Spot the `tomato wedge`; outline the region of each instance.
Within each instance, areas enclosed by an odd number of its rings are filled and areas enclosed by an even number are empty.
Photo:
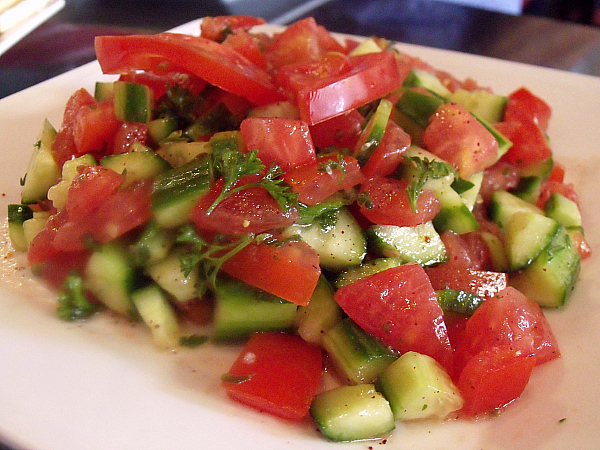
[[[283,99],[272,82],[270,76],[263,70],[231,48],[205,38],[173,33],[164,33],[153,35],[105,36],[96,37],[95,44],[96,55],[104,73],[115,74],[123,74],[135,70],[143,70],[159,74],[179,71],[193,74],[225,90],[244,97],[258,105],[271,103]]]
[[[319,386],[322,374],[322,359],[320,347],[308,343],[299,337],[280,333],[257,333],[250,338],[228,372],[222,383],[230,398],[259,410],[293,421],[298,421],[307,416],[311,402]]]
[[[380,340],[386,345],[399,352],[415,351],[432,357],[447,369],[451,368],[453,355],[441,309],[434,291],[425,272],[421,266],[412,263],[389,269],[361,279],[336,291],[334,298],[341,307],[360,327]]]

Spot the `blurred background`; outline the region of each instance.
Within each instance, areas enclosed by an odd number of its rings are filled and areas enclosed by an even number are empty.
[[[157,33],[206,15],[247,14],[260,16],[273,23],[286,24],[305,16],[314,16],[319,23],[334,31],[365,35],[379,35],[393,40],[460,51],[595,75],[600,75],[600,0],[169,0],[0,0],[0,98],[79,66],[94,59],[93,39],[98,34]],[[29,18],[20,22],[1,8],[12,3],[14,10],[34,12],[34,7],[40,10],[35,21]]]

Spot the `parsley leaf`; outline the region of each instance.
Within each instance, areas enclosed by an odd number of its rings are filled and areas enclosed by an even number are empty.
[[[449,175],[450,171],[446,163],[426,158],[421,159],[420,157],[416,156],[412,157],[405,157],[405,159],[416,168],[415,177],[406,189],[413,212],[417,212],[417,200],[427,180],[432,179],[438,179]]]

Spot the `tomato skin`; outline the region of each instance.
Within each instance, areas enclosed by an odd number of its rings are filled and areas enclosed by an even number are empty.
[[[507,288],[508,279],[506,274],[502,272],[483,271],[466,268],[458,268],[442,265],[424,268],[434,289],[439,290],[447,288],[455,290],[460,290],[484,297],[495,295]]]
[[[377,53],[373,53],[351,57],[349,62],[350,69],[338,75],[323,79],[320,83],[304,87],[295,92],[295,96],[298,106],[301,119],[305,121],[311,126],[357,108],[386,95],[399,87],[402,81],[394,53],[387,51]]]
[[[290,226],[298,219],[297,209],[291,207],[289,211],[283,211],[274,198],[263,187],[253,187],[239,191],[221,201],[210,214],[207,214],[208,209],[221,193],[223,184],[221,178],[214,185],[207,194],[201,198],[191,212],[191,218],[197,229],[217,233],[225,231],[229,234],[261,233],[268,230]]]
[[[457,370],[464,366],[473,357],[483,351],[499,346],[506,345],[510,346],[515,350],[519,350],[523,355],[528,356],[538,365],[560,357],[560,352],[557,341],[540,307],[534,302],[512,287],[508,287],[491,297],[487,297],[467,322],[463,343],[456,351]]]
[[[515,121],[519,122],[525,120],[533,121],[543,132],[547,131],[552,112],[550,106],[540,98],[536,96],[526,88],[522,87],[510,94],[508,98],[508,102],[506,106],[504,117],[504,121],[510,122]]]
[[[52,144],[51,149],[54,159],[60,167],[68,160],[78,154],[74,138],[74,129],[77,119],[77,114],[82,107],[95,104],[96,102],[93,96],[86,90],[82,88],[75,92],[68,100],[64,111],[62,123]]]
[[[241,377],[249,377],[240,383],[224,381],[221,383],[230,398],[259,410],[293,421],[299,421],[307,416],[311,402],[319,386],[322,375],[322,355],[319,347],[308,343],[299,337],[280,333],[257,333],[251,337],[229,370],[228,375],[234,378]]]
[[[263,243],[249,245],[225,262],[221,268],[224,272],[249,284],[293,303],[304,306],[308,304],[318,281],[321,272],[319,264],[319,257],[315,250],[303,241],[291,241],[280,245],[274,245]]]
[[[96,55],[104,73],[127,73],[133,70],[143,70],[159,74],[174,72],[191,73],[220,88],[246,98],[258,105],[272,103],[283,99],[266,72],[234,50],[206,38],[173,33],[164,33],[155,35],[100,36],[95,39]]]
[[[284,172],[296,166],[316,161],[316,154],[308,126],[304,121],[281,118],[271,118],[251,117],[243,120],[241,124],[240,129],[248,151],[258,150],[257,156],[268,169],[273,163],[279,164]]]
[[[364,175],[368,178],[372,178],[376,176],[385,177],[391,175],[396,169],[403,159],[403,155],[411,144],[411,136],[393,121],[389,121],[382,139],[365,164],[362,169]]]
[[[521,395],[527,385],[535,364],[534,358],[524,355],[509,345],[500,345],[480,352],[468,362],[457,381],[457,385],[465,401],[465,403],[459,414],[469,417],[480,415],[505,406]]]
[[[283,175],[284,181],[289,184],[294,192],[298,193],[298,201],[307,205],[314,205],[326,199],[338,191],[348,189],[364,181],[364,177],[360,169],[358,161],[352,156],[343,156],[335,154],[320,157],[315,162],[296,167]],[[345,166],[343,168],[339,167],[341,165]]]
[[[449,341],[441,309],[434,290],[423,268],[416,264],[410,263],[386,270],[361,279],[336,291],[334,298],[343,310],[363,329],[377,338],[384,344],[401,353],[414,351],[431,356],[447,369],[452,367],[453,351]]]
[[[224,38],[223,34],[225,30],[233,31],[240,30],[248,30],[255,26],[266,23],[264,19],[258,17],[246,15],[230,15],[228,16],[220,16],[204,17],[201,22],[200,27],[202,37],[212,40],[221,42]]]
[[[359,195],[359,202],[360,212],[373,223],[382,225],[413,226],[432,220],[441,209],[441,205],[434,193],[428,190],[423,190],[420,194],[417,201],[417,211],[413,213],[406,190],[408,183],[404,180],[400,180],[387,177],[379,177],[368,180],[362,184]],[[361,196],[366,196],[370,202],[360,201]]]
[[[492,134],[472,115],[463,107],[457,104],[443,104],[432,117],[429,125],[424,132],[423,139],[426,149],[455,166],[458,170],[462,178],[466,178],[489,167],[495,163],[498,157],[498,143]]]

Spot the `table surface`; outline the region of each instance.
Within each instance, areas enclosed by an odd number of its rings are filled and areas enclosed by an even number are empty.
[[[282,0],[278,2],[257,2],[253,0],[239,0],[232,2],[181,0],[166,2],[151,0],[67,0],[65,8],[28,35],[0,57],[0,98],[6,96],[81,65],[94,59],[93,40],[96,35],[160,32],[202,16],[236,13],[261,15],[271,22],[284,24],[308,15],[314,16],[318,22],[333,31],[363,35],[376,35],[399,41],[481,55],[600,76],[600,28],[547,18],[527,15],[515,16],[428,0],[310,0]]]

